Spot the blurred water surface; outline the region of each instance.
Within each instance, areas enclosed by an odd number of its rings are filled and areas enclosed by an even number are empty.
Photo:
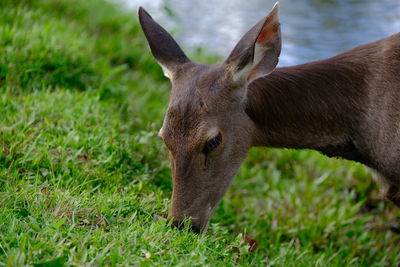
[[[280,66],[292,65],[329,57],[364,43],[370,42],[390,35],[400,31],[400,0],[280,0],[280,15],[283,39],[283,48],[280,60]],[[147,9],[158,22],[171,32],[181,45],[187,49],[194,49],[198,47],[203,47],[212,52],[227,56],[238,40],[250,27],[267,14],[274,4],[276,0],[211,0],[205,1],[183,0],[116,0],[135,10],[140,4]]]

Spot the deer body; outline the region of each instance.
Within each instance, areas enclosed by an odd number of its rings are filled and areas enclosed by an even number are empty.
[[[374,169],[384,184],[388,198],[400,205],[400,33],[385,39],[361,46],[332,58],[296,66],[275,69],[281,49],[280,28],[277,4],[270,14],[246,33],[223,63],[209,66],[191,62],[169,34],[159,25],[143,9],[139,8],[139,18],[153,54],[163,68],[172,85],[170,103],[159,135],[169,149],[172,172],[173,190],[170,216],[178,226],[184,218],[192,218],[192,229],[197,232],[206,230],[212,212],[226,191],[251,146],[259,146],[315,149],[329,156],[340,157],[360,162]]]
[[[256,125],[260,133],[256,145],[274,147],[299,148],[308,148],[318,150],[329,156],[337,156],[363,163],[379,170],[387,175],[391,174],[400,177],[400,90],[400,33],[388,38],[369,44],[361,46],[332,58],[296,66],[277,69],[269,75],[256,80],[248,86],[246,113]]]

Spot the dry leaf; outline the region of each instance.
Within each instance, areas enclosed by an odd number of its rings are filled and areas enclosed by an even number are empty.
[[[271,262],[270,261],[270,260],[267,256],[265,259],[260,262],[265,263]]]
[[[244,235],[244,240],[245,244],[248,244],[249,246],[249,252],[251,253],[255,251],[255,250],[258,246],[258,244],[256,240],[252,238],[248,235]]]
[[[271,223],[271,230],[274,231],[278,229],[278,223],[277,219],[273,219]]]
[[[80,224],[83,225],[87,225],[91,222],[87,219],[85,219],[81,221]]]
[[[166,219],[165,218],[161,216],[157,215],[154,215],[153,217],[155,221],[158,221]]]
[[[3,142],[1,142],[2,150],[3,155],[7,156],[9,153],[8,149],[7,148]]]
[[[164,254],[170,250],[168,249],[165,249],[161,250],[154,254],[156,255],[160,255]]]

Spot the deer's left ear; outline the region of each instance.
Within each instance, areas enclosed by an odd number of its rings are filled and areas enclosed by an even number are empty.
[[[146,10],[139,6],[138,10],[138,14],[139,20],[152,52],[154,56],[163,69],[164,73],[168,78],[172,78],[175,72],[185,63],[190,61],[182,50],[170,34],[162,27],[156,22],[153,19]]]
[[[229,71],[232,73],[232,77],[233,81],[247,84],[260,77],[267,75],[273,71],[277,65],[281,49],[281,41],[280,26],[278,14],[279,8],[279,2],[277,2],[267,17],[263,19],[258,23],[244,35],[235,47],[228,58],[225,62]]]

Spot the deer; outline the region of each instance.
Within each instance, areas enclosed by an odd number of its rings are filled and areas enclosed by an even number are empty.
[[[163,123],[158,135],[166,145],[169,155],[173,188],[168,218],[173,226],[181,227],[184,220],[191,220],[191,230],[196,233],[205,233],[214,210],[229,187],[249,149],[255,145],[275,148],[308,149],[316,150],[329,157],[336,157],[359,162],[373,170],[373,176],[381,185],[385,198],[400,207],[400,33],[353,49],[330,58],[288,67],[276,68],[281,51],[281,34],[279,16],[279,2],[277,2],[268,15],[262,19],[243,36],[223,62],[211,65],[196,63],[190,60],[170,34],[155,21],[144,8],[138,7],[138,18],[152,53],[171,83],[170,99]]]

